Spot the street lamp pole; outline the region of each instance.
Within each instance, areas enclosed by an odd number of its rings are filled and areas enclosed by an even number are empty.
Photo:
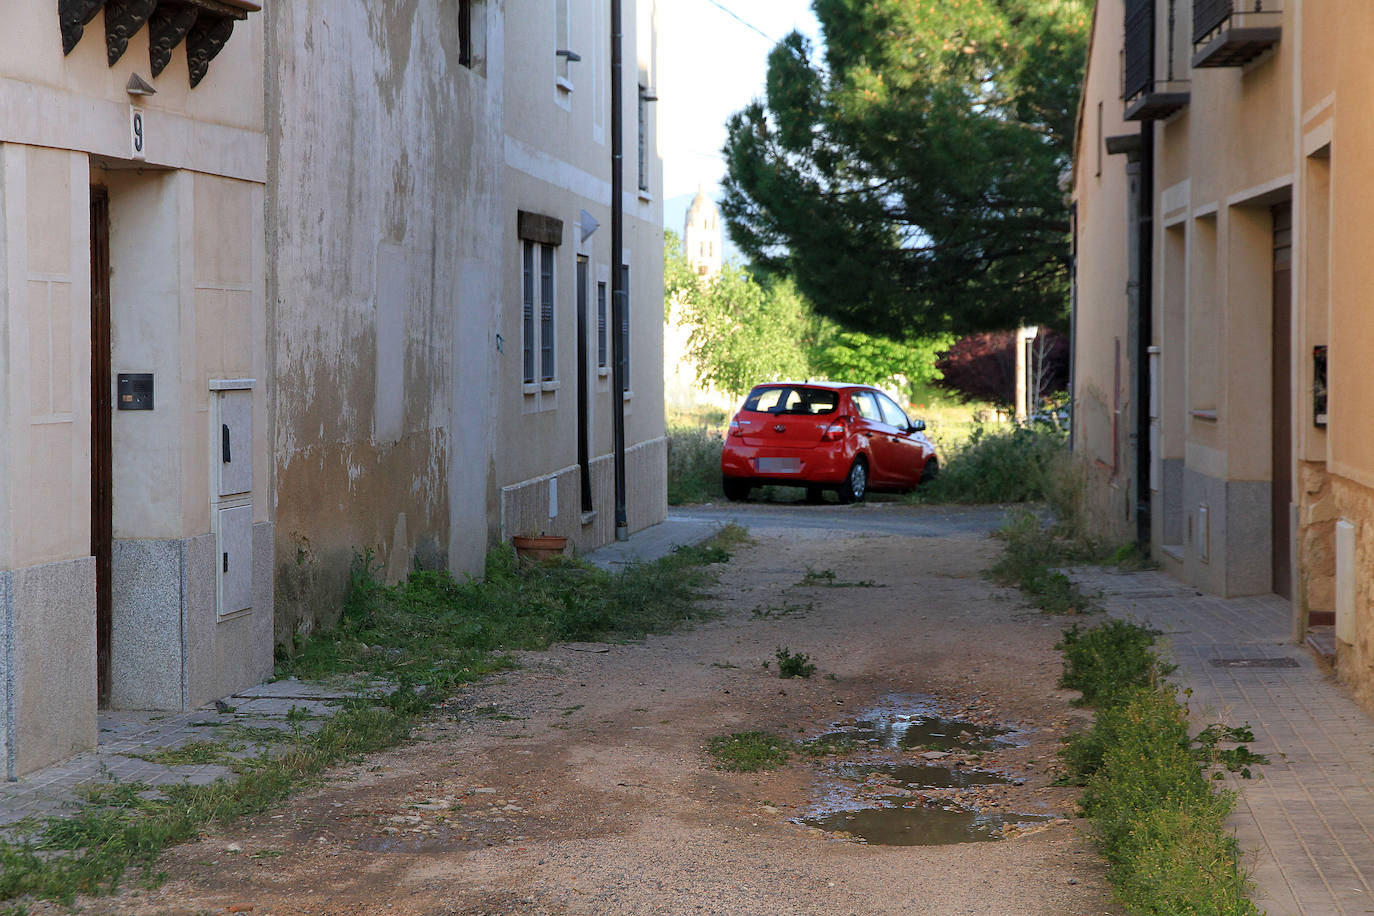
[[[628,342],[625,338],[627,298],[623,260],[623,81],[622,0],[611,0],[611,109],[612,159],[611,205],[612,289],[612,409],[614,425],[615,535],[617,541],[629,540],[626,505],[624,392],[627,388],[625,353]]]

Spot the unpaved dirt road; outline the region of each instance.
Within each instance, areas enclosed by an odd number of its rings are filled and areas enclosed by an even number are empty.
[[[367,914],[1090,914],[1117,913],[1082,823],[1072,818],[1074,792],[1052,786],[1049,769],[1061,736],[1085,720],[1055,685],[1061,663],[1053,645],[1064,623],[1032,612],[980,574],[997,550],[985,536],[999,514],[986,509],[947,511],[879,504],[866,506],[747,506],[693,511],[741,520],[756,538],[723,569],[714,593],[721,619],[634,645],[560,647],[525,657],[525,668],[462,692],[408,745],[339,771],[277,812],[243,821],[164,856],[168,880],[160,889],[82,903],[86,912],[138,913]],[[906,704],[1015,728],[1018,744],[988,754],[977,764],[1024,780],[982,798],[1003,811],[1071,816],[995,841],[936,846],[869,845],[796,822],[837,791],[836,759],[797,754],[781,769],[748,775],[718,771],[704,748],[712,736],[762,728],[797,740],[818,735],[881,705]],[[807,681],[777,677],[776,648],[809,654],[819,670]],[[916,748],[887,752],[908,762],[931,762]]]

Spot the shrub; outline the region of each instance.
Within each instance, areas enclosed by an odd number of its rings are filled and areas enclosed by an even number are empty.
[[[719,434],[703,427],[670,427],[667,433],[667,500],[670,506],[724,499],[721,484],[720,458],[723,443]]]
[[[941,467],[939,477],[915,491],[914,500],[935,503],[1010,503],[1045,500],[1049,494],[1056,467],[1066,459],[1064,434],[1047,425],[988,427],[980,424],[975,426],[966,443],[949,447],[940,455]]]

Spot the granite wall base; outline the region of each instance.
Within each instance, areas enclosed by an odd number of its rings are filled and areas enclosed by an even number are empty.
[[[0,760],[7,778],[12,779],[96,746],[96,705],[95,562],[90,556],[78,559],[0,573],[0,736]]]

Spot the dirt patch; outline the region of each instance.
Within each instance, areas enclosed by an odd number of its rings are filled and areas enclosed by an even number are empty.
[[[951,537],[857,537],[837,531],[758,539],[725,569],[715,594],[724,616],[695,630],[593,652],[580,645],[527,656],[526,667],[456,696],[418,733],[416,743],[351,765],[275,813],[242,821],[163,856],[168,882],[155,891],[129,890],[117,898],[83,902],[86,912],[109,913],[397,914],[562,913],[1071,914],[1114,913],[1102,866],[1073,815],[1073,791],[1051,785],[1050,768],[1061,736],[1084,720],[1055,686],[1060,660],[1053,647],[1063,623],[1038,616],[972,573],[988,563],[996,546],[954,526]],[[887,770],[842,771],[865,764],[986,768],[1007,778],[994,786],[972,779],[943,789],[991,811],[1035,813],[1046,818],[994,841],[941,846],[870,845],[800,823],[838,779],[904,804],[929,801]],[[831,756],[794,753],[786,766],[764,773],[734,774],[714,769],[704,747],[712,736],[759,729],[800,742],[854,722],[895,697],[916,697],[951,718],[1014,730],[1016,741],[954,760],[922,757],[931,747],[853,748]],[[773,659],[779,646],[807,654],[819,669],[810,679],[780,679]]]

